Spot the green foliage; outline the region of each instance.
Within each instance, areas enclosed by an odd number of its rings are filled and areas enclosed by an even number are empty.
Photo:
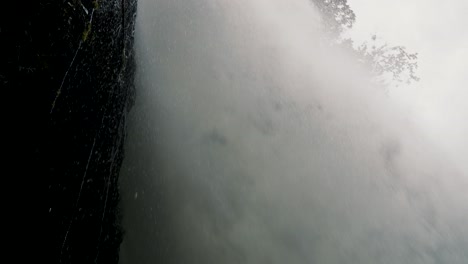
[[[362,60],[366,65],[370,65],[373,72],[376,76],[390,75],[391,78],[398,83],[405,83],[409,84],[415,81],[419,81],[419,77],[417,77],[416,72],[418,66],[417,61],[418,57],[418,53],[409,53],[404,46],[389,46],[386,44],[377,44],[377,35],[373,35],[370,42],[365,42],[355,49],[362,59]]]
[[[418,67],[417,61],[418,57],[418,53],[409,53],[404,46],[390,46],[377,39],[377,35],[372,35],[369,41],[367,41],[358,46],[354,46],[352,39],[345,39],[342,37],[344,32],[352,27],[356,20],[355,14],[347,2],[347,0],[311,0],[322,14],[324,22],[325,30],[330,33],[333,43],[340,45],[353,51],[357,58],[357,61],[370,68],[378,81],[388,85],[391,81],[397,85],[403,83],[411,84],[410,83],[419,81],[416,71]]]
[[[326,28],[329,32],[334,34],[338,34],[342,33],[346,29],[352,27],[355,21],[356,17],[353,11],[348,4],[346,0],[311,0],[316,6],[323,15],[324,23]]]
[[[82,41],[85,42],[86,42],[86,41],[88,38],[89,34],[91,31],[92,26],[91,23],[88,23],[82,35]]]

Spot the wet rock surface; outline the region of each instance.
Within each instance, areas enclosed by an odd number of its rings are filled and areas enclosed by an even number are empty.
[[[126,115],[133,104],[134,90],[133,82],[135,67],[133,47],[134,24],[136,13],[136,0],[109,1],[105,0],[82,0],[58,1],[42,0],[27,4],[29,8],[22,8],[19,3],[12,7],[5,7],[4,12],[18,11],[13,21],[7,21],[3,15],[0,31],[2,38],[2,58],[0,72],[0,83],[4,88],[25,94],[25,103],[31,110],[27,119],[33,120],[27,126],[36,129],[30,133],[30,146],[33,151],[34,164],[45,169],[47,186],[46,204],[43,209],[47,212],[47,263],[117,263],[123,233],[120,222],[118,175],[122,161],[126,126]]]

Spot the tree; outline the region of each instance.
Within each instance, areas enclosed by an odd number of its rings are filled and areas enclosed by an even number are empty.
[[[404,83],[408,84],[412,82],[419,81],[416,71],[418,67],[417,59],[419,54],[408,52],[404,46],[390,46],[383,41],[377,38],[376,34],[372,35],[370,40],[359,45],[355,46],[352,39],[342,37],[347,30],[352,28],[356,20],[356,16],[346,0],[311,0],[322,14],[324,27],[326,32],[330,33],[331,37],[332,43],[340,45],[353,51],[357,58],[357,62],[369,67],[374,75],[376,80],[387,85],[392,81],[397,85]]]
[[[419,81],[419,77],[417,77],[416,72],[418,66],[417,61],[418,57],[418,53],[409,53],[404,46],[390,46],[386,44],[378,44],[377,36],[373,35],[370,42],[366,42],[357,47],[355,50],[360,56],[362,58],[362,62],[368,65],[372,65],[371,69],[376,76],[390,75],[388,76],[398,83],[405,83],[409,84],[415,81]]]
[[[352,27],[354,23],[356,18],[355,14],[348,4],[346,0],[311,0],[323,15],[324,25],[327,31],[337,36],[341,34],[344,30]]]

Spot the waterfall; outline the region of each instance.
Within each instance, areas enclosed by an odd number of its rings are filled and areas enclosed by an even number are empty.
[[[140,0],[138,6],[136,41],[137,65],[137,99],[129,118],[129,131],[121,177],[125,236],[122,248],[121,263],[466,263],[468,244],[466,179],[425,137],[425,132],[416,126],[400,107],[371,82],[365,70],[357,67],[352,56],[345,51],[328,45],[320,24],[323,19],[309,0]]]

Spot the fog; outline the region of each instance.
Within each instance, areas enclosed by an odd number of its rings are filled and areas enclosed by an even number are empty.
[[[468,174],[461,171],[428,140],[424,131],[378,87],[369,80],[369,75],[357,66],[346,52],[326,45],[320,25],[320,15],[308,0],[186,0],[139,0],[136,37],[137,66],[137,101],[128,118],[129,126],[125,158],[121,174],[124,238],[121,248],[121,263],[466,263],[468,259],[468,191]]]

